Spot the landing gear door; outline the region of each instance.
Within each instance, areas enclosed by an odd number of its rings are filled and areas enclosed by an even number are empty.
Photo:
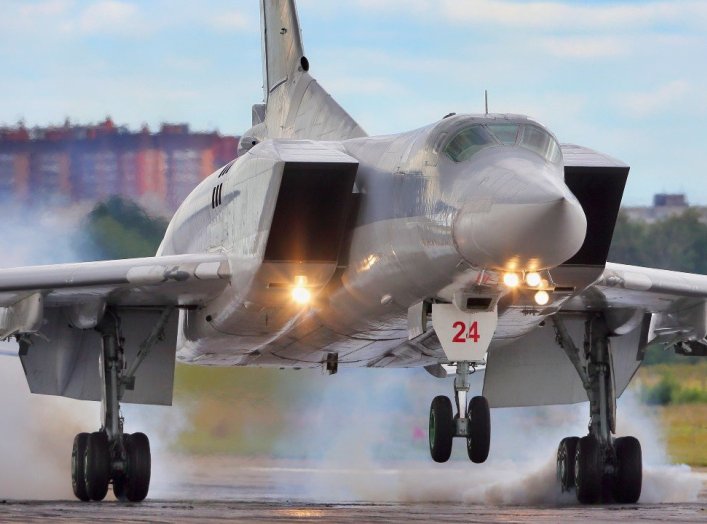
[[[462,311],[453,304],[432,304],[432,320],[435,331],[449,362],[467,361],[472,362],[483,362],[493,337],[497,324],[498,315],[496,309],[489,311]]]

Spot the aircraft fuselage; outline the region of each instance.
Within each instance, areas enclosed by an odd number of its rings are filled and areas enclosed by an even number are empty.
[[[335,352],[341,365],[369,362],[372,357],[385,355],[408,340],[408,308],[425,299],[453,302],[457,294],[500,298],[510,290],[500,281],[504,272],[526,273],[554,268],[575,254],[585,238],[586,220],[581,207],[564,182],[562,158],[556,139],[539,124],[525,117],[506,115],[459,115],[403,134],[328,142],[267,140],[253,146],[230,166],[213,173],[198,186],[175,214],[160,249],[159,255],[221,251],[229,256],[232,273],[231,286],[223,295],[202,309],[181,312],[178,351],[180,361],[232,365],[319,365],[324,351]],[[358,162],[353,192],[359,196],[349,232],[337,261],[297,259],[268,261],[266,253],[272,217],[282,181],[283,157],[293,145],[323,154],[347,156]],[[529,316],[511,308],[501,313],[495,342],[524,335],[541,320],[540,310]],[[305,308],[290,299],[291,282],[304,275],[315,299]],[[391,365],[410,365],[404,355]],[[430,362],[437,362],[441,354],[430,352]]]

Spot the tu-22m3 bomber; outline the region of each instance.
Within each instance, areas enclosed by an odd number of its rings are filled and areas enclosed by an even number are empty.
[[[196,365],[321,368],[332,374],[345,367],[423,367],[436,378],[454,374],[453,395],[433,398],[429,414],[429,446],[433,461],[448,461],[455,437],[465,442],[471,462],[484,463],[491,447],[490,408],[589,402],[587,435],[565,437],[558,448],[557,473],[561,490],[575,490],[579,502],[636,502],[641,494],[642,458],[640,442],[631,436],[615,437],[616,402],[638,369],[648,344],[663,344],[680,353],[705,356],[707,345],[707,277],[610,263],[607,256],[629,168],[620,161],[581,146],[561,145],[551,131],[530,117],[507,114],[454,114],[419,129],[386,136],[371,136],[311,77],[293,0],[261,0],[264,102],[253,106],[251,127],[242,137],[238,157],[202,181],[176,211],[154,258],[0,269],[0,338],[15,337],[31,392],[102,402],[100,430],[75,437],[72,455],[72,489],[80,500],[102,500],[110,487],[120,501],[141,501],[148,495],[151,461],[149,440],[143,433],[124,433],[120,402],[167,405],[172,401],[175,361]],[[483,394],[467,400],[470,372],[484,368]]]

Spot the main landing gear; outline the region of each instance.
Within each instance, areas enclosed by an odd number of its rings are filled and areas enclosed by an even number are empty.
[[[430,409],[429,426],[429,442],[431,455],[434,461],[441,463],[445,462],[450,458],[453,438],[458,437],[466,438],[468,456],[473,463],[484,463],[488,457],[490,444],[490,414],[488,402],[484,396],[473,397],[467,406],[466,401],[469,385],[470,362],[458,362],[454,384],[456,405],[456,416],[452,411],[452,404],[449,398],[445,396],[438,396],[433,399]]]
[[[559,445],[557,457],[557,477],[563,492],[575,490],[578,501],[585,504],[602,502],[635,503],[640,498],[642,483],[642,456],[640,442],[634,437],[614,438],[616,418],[616,394],[613,377],[612,359],[608,341],[609,332],[602,317],[597,315],[586,320],[585,329],[584,352],[580,351],[574,344],[565,327],[562,319],[553,317],[558,342],[565,351],[577,370],[585,388],[590,402],[589,435],[582,437],[566,437]]]
[[[104,499],[112,482],[113,493],[119,501],[138,502],[144,500],[148,494],[151,472],[151,457],[149,439],[142,433],[127,434],[123,432],[123,420],[120,414],[120,403],[125,389],[133,389],[135,371],[161,334],[170,312],[166,310],[158,324],[148,338],[141,346],[137,356],[130,368],[126,369],[119,319],[115,311],[109,310],[97,328],[102,337],[102,352],[100,357],[102,426],[99,431],[91,433],[80,433],[74,438],[71,467],[73,493],[82,501],[99,501]]]

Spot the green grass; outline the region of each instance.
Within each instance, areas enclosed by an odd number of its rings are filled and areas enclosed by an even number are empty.
[[[175,445],[178,451],[199,454],[221,454],[278,456],[283,437],[292,429],[287,424],[307,424],[306,420],[291,416],[315,401],[323,393],[324,383],[338,378],[324,376],[317,370],[280,370],[256,368],[214,368],[178,365],[176,371],[175,394],[180,404],[186,406],[190,425],[179,435]],[[674,461],[695,466],[707,466],[707,402],[700,402],[702,392],[706,390],[707,374],[707,358],[694,363],[646,366],[640,369],[633,387],[645,390],[657,387],[665,381],[670,382],[670,403],[653,407],[665,431],[669,454]],[[689,398],[691,390],[699,392],[698,398]]]
[[[672,364],[660,364],[641,367],[634,386],[640,390],[642,396],[647,403],[654,405],[665,432],[669,455],[673,461],[694,466],[707,466],[707,359],[693,357],[684,363]]]
[[[661,422],[666,431],[666,435],[669,455],[674,462],[688,464],[692,466],[707,467],[707,404],[693,404],[662,406],[658,408]]]
[[[179,436],[175,446],[181,451],[199,454],[227,453],[232,454],[268,454],[273,450],[278,424],[282,423],[280,404],[274,400],[281,386],[288,381],[283,371],[255,368],[228,368],[202,367],[177,365],[175,378],[175,395],[189,411],[189,425]]]
[[[650,405],[689,404],[707,404],[707,360],[700,358],[693,358],[692,363],[676,364],[662,364],[642,367],[639,371],[637,385],[645,402]]]

